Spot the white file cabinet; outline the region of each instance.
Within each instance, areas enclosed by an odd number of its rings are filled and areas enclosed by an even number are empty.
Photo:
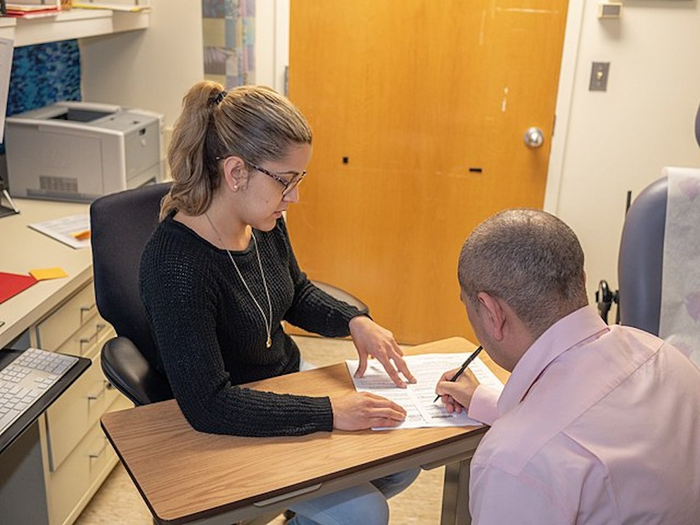
[[[100,363],[100,350],[104,342],[115,335],[112,327],[101,318],[96,308],[93,286],[91,282],[79,290],[33,327],[31,332],[32,344],[42,349],[85,357],[92,360],[92,365],[43,415],[39,425],[49,521],[49,525],[70,525],[75,521],[117,462],[117,458],[102,431],[99,422],[101,416],[109,411],[127,408],[133,405],[113,388],[103,376]]]

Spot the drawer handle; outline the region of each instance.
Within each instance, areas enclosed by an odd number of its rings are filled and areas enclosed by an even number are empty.
[[[88,393],[87,397],[88,401],[95,401],[99,399],[105,392],[106,388],[106,386],[103,382],[99,391],[97,394],[92,394]]]
[[[91,337],[85,338],[81,338],[79,342],[81,346],[81,354],[82,352],[82,344],[92,344],[98,337],[100,333],[106,326],[104,323],[97,323],[95,327],[95,333],[90,336]]]
[[[100,449],[98,451],[89,453],[89,458],[92,459],[99,459],[105,450],[107,445],[107,441],[105,439]]]
[[[99,332],[96,330],[94,334],[87,338],[81,338],[80,341],[81,344],[86,344],[90,343],[96,339],[98,335]]]
[[[94,312],[96,308],[96,304],[93,304],[89,306],[82,306],[81,305],[80,310],[81,321],[82,323],[85,315],[90,316]]]

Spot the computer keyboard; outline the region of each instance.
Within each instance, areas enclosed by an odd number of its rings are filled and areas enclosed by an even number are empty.
[[[77,357],[31,348],[24,351],[21,355],[0,371],[0,434],[33,405],[54,384],[73,366],[79,361]]]

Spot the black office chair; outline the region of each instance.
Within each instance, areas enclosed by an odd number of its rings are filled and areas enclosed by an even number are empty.
[[[167,378],[155,368],[156,354],[155,345],[140,297],[138,278],[141,253],[157,224],[161,199],[171,187],[167,182],[109,195],[95,200],[90,207],[92,252],[96,301],[99,312],[115,329],[117,337],[106,342],[101,351],[101,363],[104,374],[112,385],[138,406],[173,398]]]
[[[101,361],[104,374],[111,384],[138,406],[173,398],[167,378],[154,367],[157,360],[155,345],[140,297],[138,278],[141,253],[157,224],[161,200],[170,188],[170,183],[162,183],[108,195],[95,200],[90,207],[91,227],[91,238],[96,299],[99,312],[115,329],[117,337],[106,342],[101,351]],[[364,303],[347,292],[326,283],[313,281],[315,285],[331,295],[356,307],[365,313],[369,310]]]

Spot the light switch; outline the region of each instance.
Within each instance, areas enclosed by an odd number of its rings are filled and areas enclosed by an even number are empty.
[[[606,1],[598,4],[598,18],[620,18],[622,9],[622,2]]]
[[[591,91],[606,91],[608,79],[610,64],[609,62],[593,62],[592,65],[591,75],[589,89]]]

